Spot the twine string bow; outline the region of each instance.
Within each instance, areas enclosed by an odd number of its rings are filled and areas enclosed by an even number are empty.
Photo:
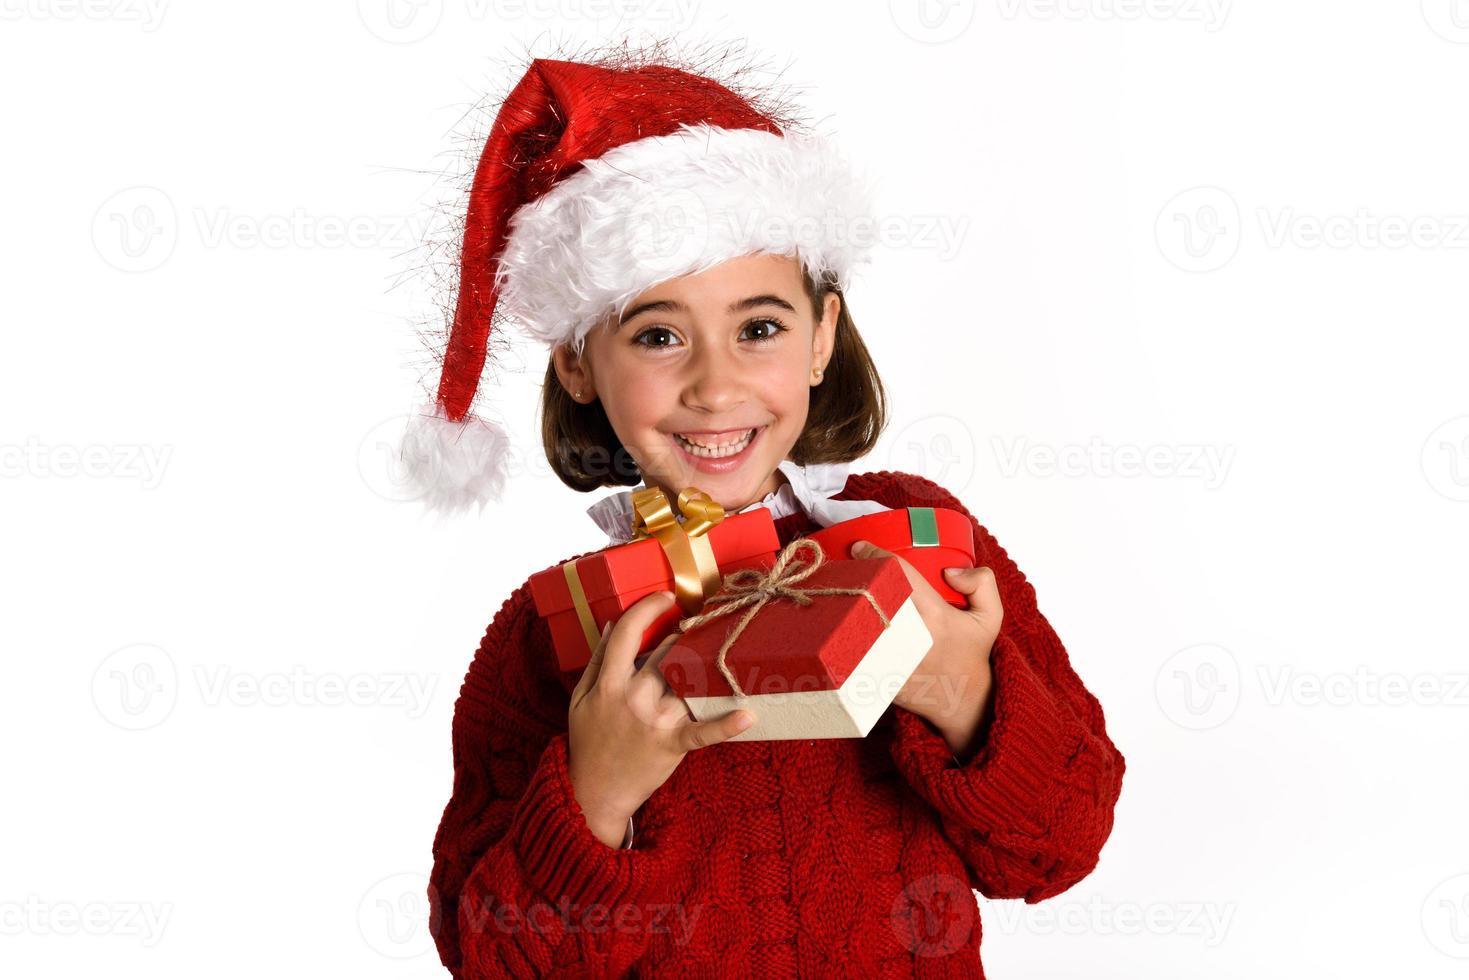
[[[799,538],[787,544],[767,573],[751,568],[736,570],[725,577],[721,589],[706,601],[704,612],[679,620],[678,629],[684,632],[746,607],[746,612],[739,622],[724,638],[716,658],[717,666],[737,697],[748,697],[726,662],[728,652],[748,624],[769,601],[788,599],[804,606],[811,604],[813,595],[861,595],[869,601],[886,630],[891,622],[867,589],[830,587],[801,589],[796,587],[825,562],[826,556],[820,543],[809,538]],[[811,560],[799,568],[797,558],[811,552]]]

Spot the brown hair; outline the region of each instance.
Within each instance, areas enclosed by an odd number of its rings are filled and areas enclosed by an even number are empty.
[[[852,320],[845,298],[829,274],[818,281],[807,272],[803,276],[808,297],[819,322],[826,293],[835,293],[840,301],[833,352],[819,384],[812,389],[806,427],[789,452],[789,459],[801,465],[855,461],[873,448],[887,421],[886,397],[879,375]],[[554,472],[568,487],[585,492],[605,486],[635,486],[644,480],[638,465],[619,440],[599,399],[585,406],[573,400],[561,384],[549,357],[541,404],[541,431],[547,458]]]

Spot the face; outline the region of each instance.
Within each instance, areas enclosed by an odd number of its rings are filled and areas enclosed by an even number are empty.
[[[585,405],[599,398],[617,435],[637,463],[648,485],[662,487],[671,502],[690,484],[705,491],[731,513],[776,491],[784,477],[777,470],[805,428],[811,389],[831,355],[841,299],[827,293],[819,320],[806,293],[800,259],[781,255],[757,254],[733,259],[698,274],[664,281],[633,299],[620,319],[614,316],[590,332],[580,359],[567,345],[552,353],[560,382]]]

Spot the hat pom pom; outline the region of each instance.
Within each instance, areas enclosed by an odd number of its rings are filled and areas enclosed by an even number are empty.
[[[501,499],[508,477],[509,434],[503,427],[471,415],[458,422],[448,419],[440,406],[428,406],[410,416],[401,444],[401,460],[407,477],[419,492],[419,498],[429,510],[451,514]]]

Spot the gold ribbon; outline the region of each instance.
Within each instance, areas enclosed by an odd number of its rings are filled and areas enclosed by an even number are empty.
[[[799,589],[794,586],[808,577],[825,562],[825,554],[820,543],[809,538],[796,538],[783,549],[768,572],[747,568],[730,573],[724,580],[723,589],[707,600],[707,605],[718,607],[680,620],[677,628],[683,633],[743,607],[749,607],[743,618],[725,638],[716,656],[716,664],[737,697],[748,697],[725,662],[727,653],[746,626],[769,601],[785,598],[804,606],[810,604],[814,595],[861,595],[869,601],[886,630],[891,623],[870,591],[859,588],[835,588]],[[806,568],[794,568],[796,557],[807,551],[815,552]]]
[[[722,578],[706,533],[725,519],[724,508],[705,492],[693,487],[685,488],[678,496],[679,509],[686,519],[682,524],[678,522],[663,491],[655,487],[633,491],[632,542],[651,537],[658,539],[673,572],[675,594],[684,613],[698,612],[706,596],[718,590]],[[600,634],[577,568],[577,561],[562,564],[574,612],[583,631],[589,652],[594,651],[600,640]]]
[[[686,520],[680,525],[662,488],[650,487],[632,492],[632,541],[652,537],[658,540],[673,572],[674,593],[680,607],[687,615],[698,612],[707,597],[719,589],[722,577],[706,534],[726,518],[724,508],[705,492],[691,486],[680,491],[677,499],[679,510]]]

